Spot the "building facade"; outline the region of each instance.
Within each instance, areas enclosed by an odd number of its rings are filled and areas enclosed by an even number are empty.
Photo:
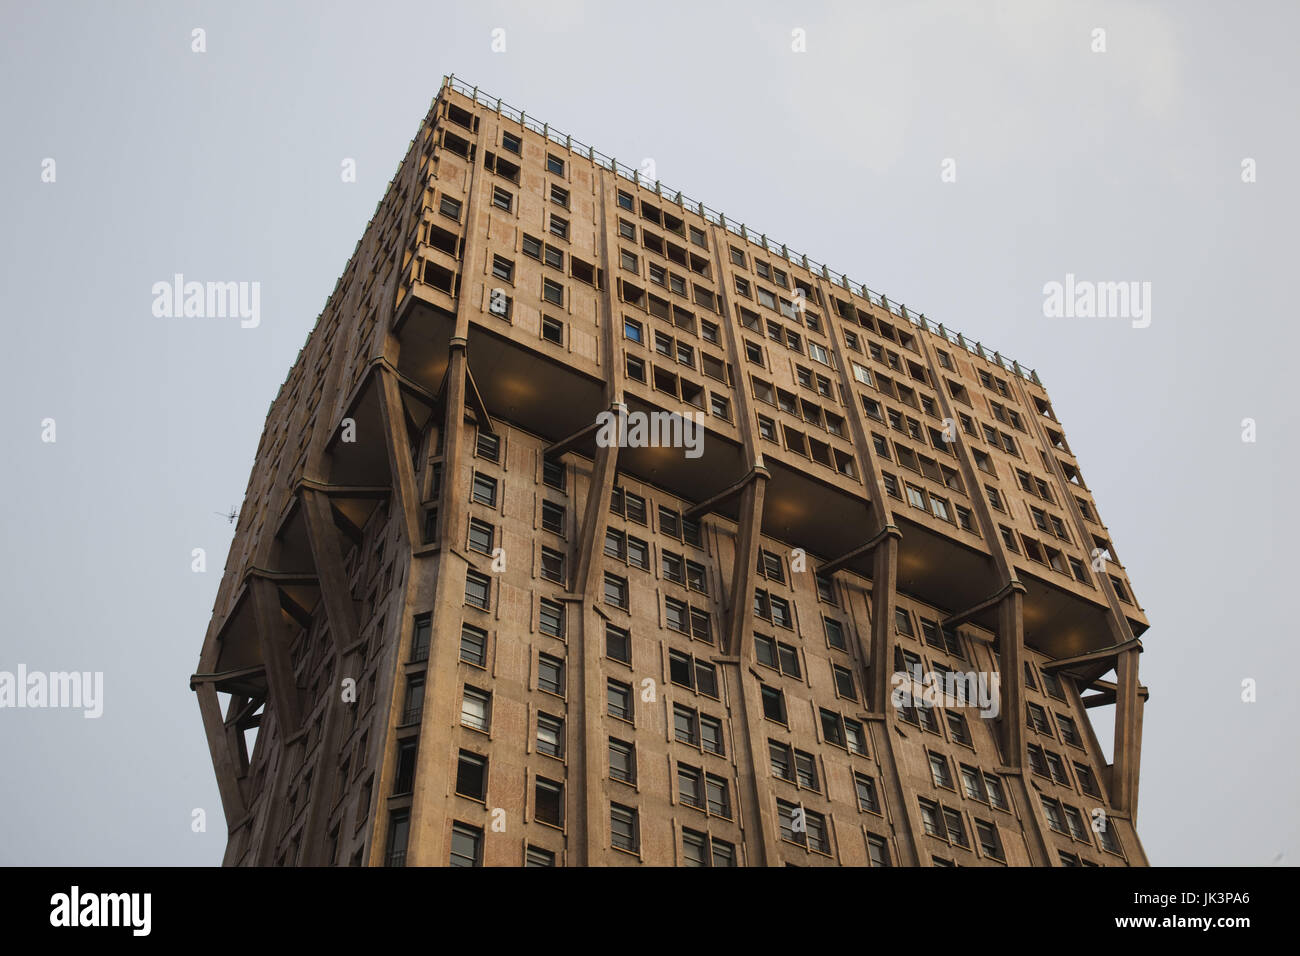
[[[1145,618],[1037,374],[734,222],[453,79],[446,79],[269,413],[192,688],[197,694],[229,830],[226,865],[1146,865],[1135,827],[1144,689],[1137,675]],[[1114,706],[1113,760],[1107,763],[1087,711]]]

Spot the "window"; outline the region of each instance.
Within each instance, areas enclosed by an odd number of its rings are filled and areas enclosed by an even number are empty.
[[[896,628],[898,632],[907,636],[911,637],[915,636],[911,619],[909,614],[904,608],[896,608],[895,612]],[[919,657],[917,662],[919,666]]]
[[[563,536],[566,513],[565,507],[549,501],[543,501],[541,505],[541,522],[543,529]]]
[[[795,778],[793,774],[793,755],[791,749],[786,745],[777,741],[769,739],[769,755],[772,774],[777,778],[793,782]]]
[[[1089,767],[1078,762],[1074,762],[1074,768],[1080,785],[1080,789],[1086,794],[1091,796],[1100,797],[1101,795],[1096,779]]]
[[[490,507],[495,507],[497,499],[497,481],[492,477],[475,472],[472,487],[472,497],[474,501],[481,503]]]
[[[1044,709],[1039,705],[1032,702],[1027,702],[1027,725],[1038,733],[1052,737],[1052,731]]]
[[[617,202],[619,207],[630,211],[634,211],[634,201],[631,195],[621,190],[617,190]]]
[[[843,723],[847,748],[850,752],[862,755],[867,755],[866,738],[865,732],[862,724],[856,720],[844,718]]]
[[[607,622],[605,628],[605,638],[606,656],[626,664],[631,664],[631,658],[630,631],[617,627]]]
[[[951,790],[955,789],[948,762],[946,756],[933,752],[927,752],[928,760],[934,786]]]
[[[486,732],[489,728],[490,723],[491,693],[466,685],[463,691],[461,723],[474,729]]]
[[[761,693],[764,717],[782,724],[786,724],[786,713],[783,692],[777,688],[761,685]]]
[[[994,824],[979,820],[975,820],[976,835],[984,855],[996,860],[1005,860],[1005,858],[996,827]]]
[[[632,698],[630,686],[610,678],[607,682],[607,698],[609,715],[627,721],[632,721]]]
[[[440,210],[441,214],[459,222],[462,208],[462,202],[449,196],[443,195],[440,199]]]
[[[393,796],[409,794],[412,792],[416,765],[416,758],[418,742],[417,738],[408,738],[399,742],[397,752],[397,766],[393,788]],[[347,776],[345,771],[341,777],[346,782]]]
[[[759,663],[777,670],[789,676],[800,678],[801,674],[798,657],[796,649],[789,645],[775,642],[770,637],[755,634],[754,639],[756,658]]]
[[[508,282],[513,281],[514,264],[508,260],[498,255],[494,255],[492,272],[494,277],[501,279]]]
[[[626,338],[639,344],[643,344],[643,327],[641,323],[630,318],[625,317],[624,326],[624,334]]]
[[[1082,747],[1082,742],[1075,723],[1072,718],[1063,714],[1057,713],[1057,723],[1061,733],[1061,738],[1068,744],[1078,747]]]
[[[987,797],[984,786],[984,779],[981,771],[963,764],[959,767],[964,792],[967,797],[982,802],[987,802]]]
[[[511,193],[503,188],[498,186],[493,186],[493,192],[492,205],[507,212],[512,211],[513,201],[513,197]]]
[[[683,804],[701,809],[705,807],[701,771],[697,768],[690,767],[679,763],[677,767],[678,791],[679,799]]]
[[[846,747],[846,742],[841,715],[821,708],[820,713],[820,719],[823,738],[829,743],[842,747]]]
[[[841,697],[857,701],[855,683],[852,671],[834,663],[832,669],[835,682],[837,695]]]
[[[855,772],[854,780],[857,799],[860,810],[875,813],[882,813],[874,779],[864,774]]]
[[[636,764],[635,747],[632,743],[611,737],[608,741],[610,776],[614,779],[629,783],[634,783],[636,778]]]
[[[919,806],[924,830],[926,834],[943,840],[947,839],[946,827],[943,821],[939,805],[927,799],[919,798]]]
[[[431,636],[431,616],[426,614],[415,618],[412,641],[411,662],[427,661]]]
[[[546,547],[541,547],[540,573],[544,579],[563,584],[565,580],[565,554]]]
[[[546,163],[547,172],[562,176],[565,174],[565,164],[564,160],[552,154],[548,153]]]
[[[757,569],[762,576],[780,583],[785,584],[784,566],[780,554],[760,548],[758,554],[758,564]]]
[[[1040,798],[1043,810],[1049,826],[1054,831],[1061,833],[1068,833],[1060,805],[1057,801],[1040,794]]]
[[[408,678],[403,710],[402,725],[417,723],[421,718],[424,690],[424,676],[413,676]]]
[[[562,639],[565,637],[566,629],[565,609],[562,604],[546,599],[539,599],[539,616],[538,620],[539,630],[548,635]]]
[[[556,864],[556,857],[554,852],[529,845],[527,848],[525,866],[528,867],[554,867]]]
[[[459,757],[455,792],[459,795],[482,801],[486,799],[487,768],[488,764],[487,758],[461,749]]]
[[[846,646],[842,624],[834,619],[824,617],[823,621],[827,645],[840,650],[847,650]]]
[[[805,846],[807,845],[807,815],[802,807],[779,800],[778,799],[779,823],[782,839]],[[802,817],[804,826],[797,826],[796,817]]]
[[[495,528],[491,525],[476,518],[471,518],[469,526],[469,549],[490,555],[493,549]]]
[[[483,667],[486,661],[486,654],[487,632],[469,624],[462,624],[462,629],[460,647],[460,659],[476,666]],[[427,659],[427,646],[425,654]]]
[[[697,747],[699,742],[698,714],[695,710],[680,704],[674,704],[674,720],[675,736],[678,741]]]
[[[984,780],[991,805],[997,809],[1009,811],[1009,803],[1001,779],[985,772]]]
[[[564,345],[564,323],[549,316],[543,316],[541,328],[542,336],[544,340],[557,345]]]
[[[627,579],[606,572],[604,579],[604,592],[605,602],[625,610],[628,608],[628,588]]]
[[[972,746],[972,741],[964,715],[952,710],[946,710],[945,715],[950,734],[955,742],[967,746]]]
[[[543,278],[542,287],[542,298],[547,302],[562,307],[564,304],[564,289],[561,284],[548,278]]]
[[[805,788],[820,792],[818,777],[815,758],[810,754],[798,750],[794,751],[796,780],[799,786]]]
[[[562,758],[564,754],[564,722],[562,718],[540,713],[538,714],[537,747],[539,752],[550,756]]]
[[[549,231],[554,235],[563,239],[568,239],[568,229],[569,225],[567,220],[553,213],[550,217]]]
[[[639,828],[637,810],[617,804],[611,804],[611,843],[613,847],[634,853],[639,851]]]
[[[488,577],[472,570],[467,570],[465,588],[465,603],[483,610],[490,610],[490,589],[491,583]]]
[[[724,755],[725,751],[723,739],[721,722],[716,718],[701,714],[700,719],[701,743],[704,750],[719,755]]]
[[[1070,834],[1073,838],[1086,842],[1090,842],[1082,816],[1077,808],[1067,805],[1063,805],[1063,809]]]
[[[563,784],[537,776],[535,781],[534,796],[534,816],[537,821],[546,824],[557,827],[563,827]]]
[[[483,829],[456,821],[453,826],[449,865],[455,867],[477,867],[482,865]]]
[[[565,691],[565,666],[563,660],[546,654],[539,654],[538,667],[538,689],[559,696],[563,696]]]

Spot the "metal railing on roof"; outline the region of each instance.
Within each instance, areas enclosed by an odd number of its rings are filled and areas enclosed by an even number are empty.
[[[791,262],[796,262],[812,273],[820,274],[823,278],[923,330],[940,336],[957,346],[1035,384],[1042,384],[1036,373],[995,352],[988,351],[978,342],[971,343],[960,333],[954,332],[899,303],[892,302],[885,296],[806,256],[790,251],[786,245],[771,243],[763,233],[756,234],[743,223],[728,219],[724,214],[686,196],[683,192],[666,187],[657,180],[652,183],[642,178],[638,169],[627,165],[566,134],[560,132],[481,90],[462,81],[452,75],[445,78],[445,85],[466,96],[478,104],[512,120],[566,149],[585,156],[591,161],[638,186],[649,189],[683,209],[690,209],[707,221],[735,235]]]

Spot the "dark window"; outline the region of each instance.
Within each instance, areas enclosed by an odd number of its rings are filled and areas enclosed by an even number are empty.
[[[485,665],[486,657],[487,632],[481,629],[468,624],[462,624],[462,630],[460,646],[460,659],[480,667]]]
[[[461,749],[459,756],[456,785],[456,794],[478,800],[486,799],[487,768],[488,764],[487,758]]]

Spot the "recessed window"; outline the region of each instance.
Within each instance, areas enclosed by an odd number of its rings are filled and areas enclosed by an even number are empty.
[[[607,622],[605,626],[605,639],[606,657],[627,664],[631,664],[631,643],[630,632],[626,629],[617,627]]]
[[[535,781],[534,804],[535,819],[539,822],[558,827],[563,826],[563,816],[564,800],[562,783],[539,777]]]
[[[471,518],[469,526],[469,549],[491,555],[494,545],[495,527],[476,518]]]
[[[465,602],[484,611],[490,609],[490,579],[486,576],[472,570],[467,570],[465,589]]]
[[[537,748],[540,753],[555,757],[562,758],[564,754],[564,722],[562,718],[539,712],[538,718],[537,741]]]
[[[476,666],[484,667],[486,660],[487,632],[470,624],[462,624],[459,659]]]
[[[478,867],[482,865],[483,832],[481,828],[456,821],[453,826],[452,837],[449,858],[449,867]]]
[[[540,573],[543,578],[561,584],[565,583],[565,555],[553,549],[542,547],[540,559]]]
[[[881,813],[880,803],[874,778],[855,771],[854,776],[855,790],[860,810],[876,813]]]
[[[565,161],[553,154],[548,153],[546,163],[547,172],[557,175],[563,176],[565,172]]]
[[[460,200],[444,195],[440,199],[440,210],[441,214],[459,222],[463,204]]]
[[[463,692],[461,723],[466,726],[485,732],[489,729],[491,706],[491,693],[466,685]]]
[[[459,753],[457,776],[455,792],[459,795],[482,801],[486,799],[487,768],[488,764],[487,758],[461,749]]]
[[[607,702],[609,715],[629,722],[632,718],[632,694],[630,685],[611,679],[607,683]]]
[[[489,476],[475,472],[472,487],[472,500],[491,507],[495,507],[497,499],[497,480]]]
[[[564,304],[564,287],[559,283],[547,278],[543,278],[542,287],[542,294],[543,300],[551,304],[562,307]]]
[[[639,823],[637,810],[617,804],[611,804],[611,843],[613,847],[634,853],[639,852]]]
[[[563,345],[565,340],[564,335],[565,327],[563,322],[548,316],[544,316],[542,320],[541,331],[544,340],[557,345]]]
[[[762,685],[761,692],[763,710],[765,718],[782,724],[786,724],[786,714],[784,696],[780,689]]]
[[[492,205],[505,211],[510,212],[513,206],[513,197],[511,193],[503,188],[498,186],[493,186],[493,192]]]
[[[541,505],[541,522],[543,529],[563,536],[566,517],[566,508],[553,502],[543,501]]]
[[[608,741],[608,747],[610,776],[614,779],[629,783],[635,783],[636,777],[636,764],[635,747],[632,743],[611,737]]]
[[[539,629],[544,633],[557,638],[564,639],[566,631],[566,617],[564,605],[544,598],[539,600],[539,614],[538,623]]]
[[[604,591],[605,603],[624,609],[628,609],[628,588],[627,579],[616,575],[606,573],[604,579]]]

